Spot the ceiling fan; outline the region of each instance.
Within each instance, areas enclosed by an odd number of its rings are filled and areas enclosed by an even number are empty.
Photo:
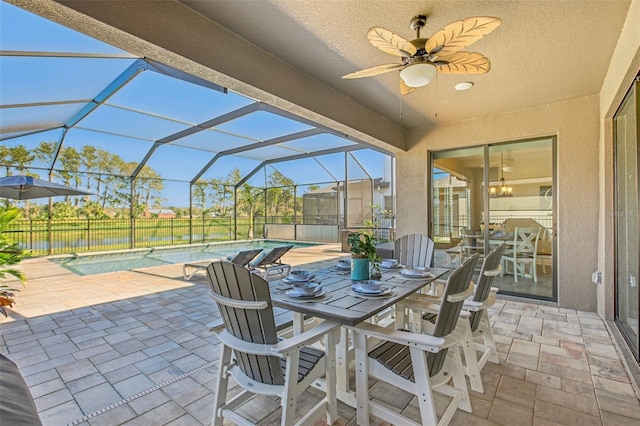
[[[498,27],[502,22],[500,18],[484,16],[473,17],[451,23],[435,33],[431,38],[420,38],[420,30],[425,26],[427,17],[419,14],[411,19],[410,27],[418,33],[416,39],[409,41],[390,31],[380,27],[372,27],[367,34],[368,40],[375,47],[386,53],[403,58],[402,62],[380,65],[365,69],[343,76],[344,80],[374,76],[400,69],[400,92],[404,95],[411,93],[419,87],[427,85],[437,72],[445,74],[484,74],[490,70],[490,61],[480,53],[461,51]]]

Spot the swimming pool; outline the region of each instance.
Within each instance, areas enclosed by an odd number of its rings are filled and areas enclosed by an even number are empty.
[[[74,255],[50,259],[54,262],[79,275],[90,275],[173,264],[178,264],[206,260],[224,258],[235,255],[238,251],[261,248],[266,252],[276,247],[284,245],[293,245],[293,248],[308,247],[318,245],[314,243],[291,242],[267,240],[249,240],[245,241],[239,241],[167,248],[155,248],[123,252],[98,254]]]

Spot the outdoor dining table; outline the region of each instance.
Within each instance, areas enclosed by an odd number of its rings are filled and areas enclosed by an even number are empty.
[[[430,268],[430,277],[411,278],[401,275],[399,269],[382,269],[382,276],[379,280],[392,291],[383,296],[372,296],[355,293],[351,288],[352,282],[349,271],[342,271],[332,267],[314,271],[315,281],[321,283],[324,295],[315,299],[304,299],[294,298],[287,295],[290,286],[281,280],[270,282],[272,303],[275,307],[287,309],[293,312],[293,323],[294,333],[301,333],[304,328],[304,318],[313,317],[324,319],[345,325],[353,326],[369,319],[386,310],[407,297],[415,293],[452,270],[441,268]],[[349,391],[349,361],[353,356],[348,347],[348,334],[346,329],[342,327],[341,340],[337,348],[336,360],[337,384],[337,393],[338,399],[351,406],[356,407],[355,395]]]

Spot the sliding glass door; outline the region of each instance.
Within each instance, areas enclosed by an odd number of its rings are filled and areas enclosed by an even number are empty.
[[[500,293],[546,300],[556,300],[554,257],[555,238],[553,177],[555,144],[554,137],[532,140],[434,152],[432,158],[431,236],[436,243],[436,264],[454,266],[467,256],[477,252],[482,256],[498,244],[505,243],[507,252],[503,260],[504,275],[495,281],[494,285],[500,288]],[[520,232],[526,229],[536,229],[537,235],[532,242],[534,250],[525,250]]]
[[[639,212],[638,205],[639,201],[638,192],[639,188],[638,123],[640,119],[640,108],[638,104],[638,83],[636,83],[627,96],[614,119],[615,125],[615,187],[616,255],[615,290],[616,298],[616,322],[629,344],[637,359],[640,359],[639,326],[639,292],[638,281],[640,265],[639,254]]]

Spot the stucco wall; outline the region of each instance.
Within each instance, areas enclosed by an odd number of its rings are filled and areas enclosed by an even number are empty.
[[[603,283],[598,286],[597,311],[603,318],[611,320],[614,318],[615,297],[614,288],[615,259],[614,254],[614,216],[614,180],[613,176],[614,164],[614,147],[612,118],[623,99],[634,78],[640,69],[640,2],[636,1],[631,4],[619,41],[615,50],[606,76],[602,86],[600,98],[600,162],[599,166],[600,174],[600,200],[598,268],[602,273]]]
[[[598,239],[598,210],[599,120],[598,116],[599,100],[597,94],[543,106],[413,131],[408,134],[408,152],[397,154],[397,215],[398,235],[409,233],[428,233],[427,205],[428,173],[428,151],[526,139],[543,136],[557,136],[557,236],[558,282],[558,302],[561,307],[591,311],[596,311],[596,287],[591,281],[591,273],[597,269]]]

